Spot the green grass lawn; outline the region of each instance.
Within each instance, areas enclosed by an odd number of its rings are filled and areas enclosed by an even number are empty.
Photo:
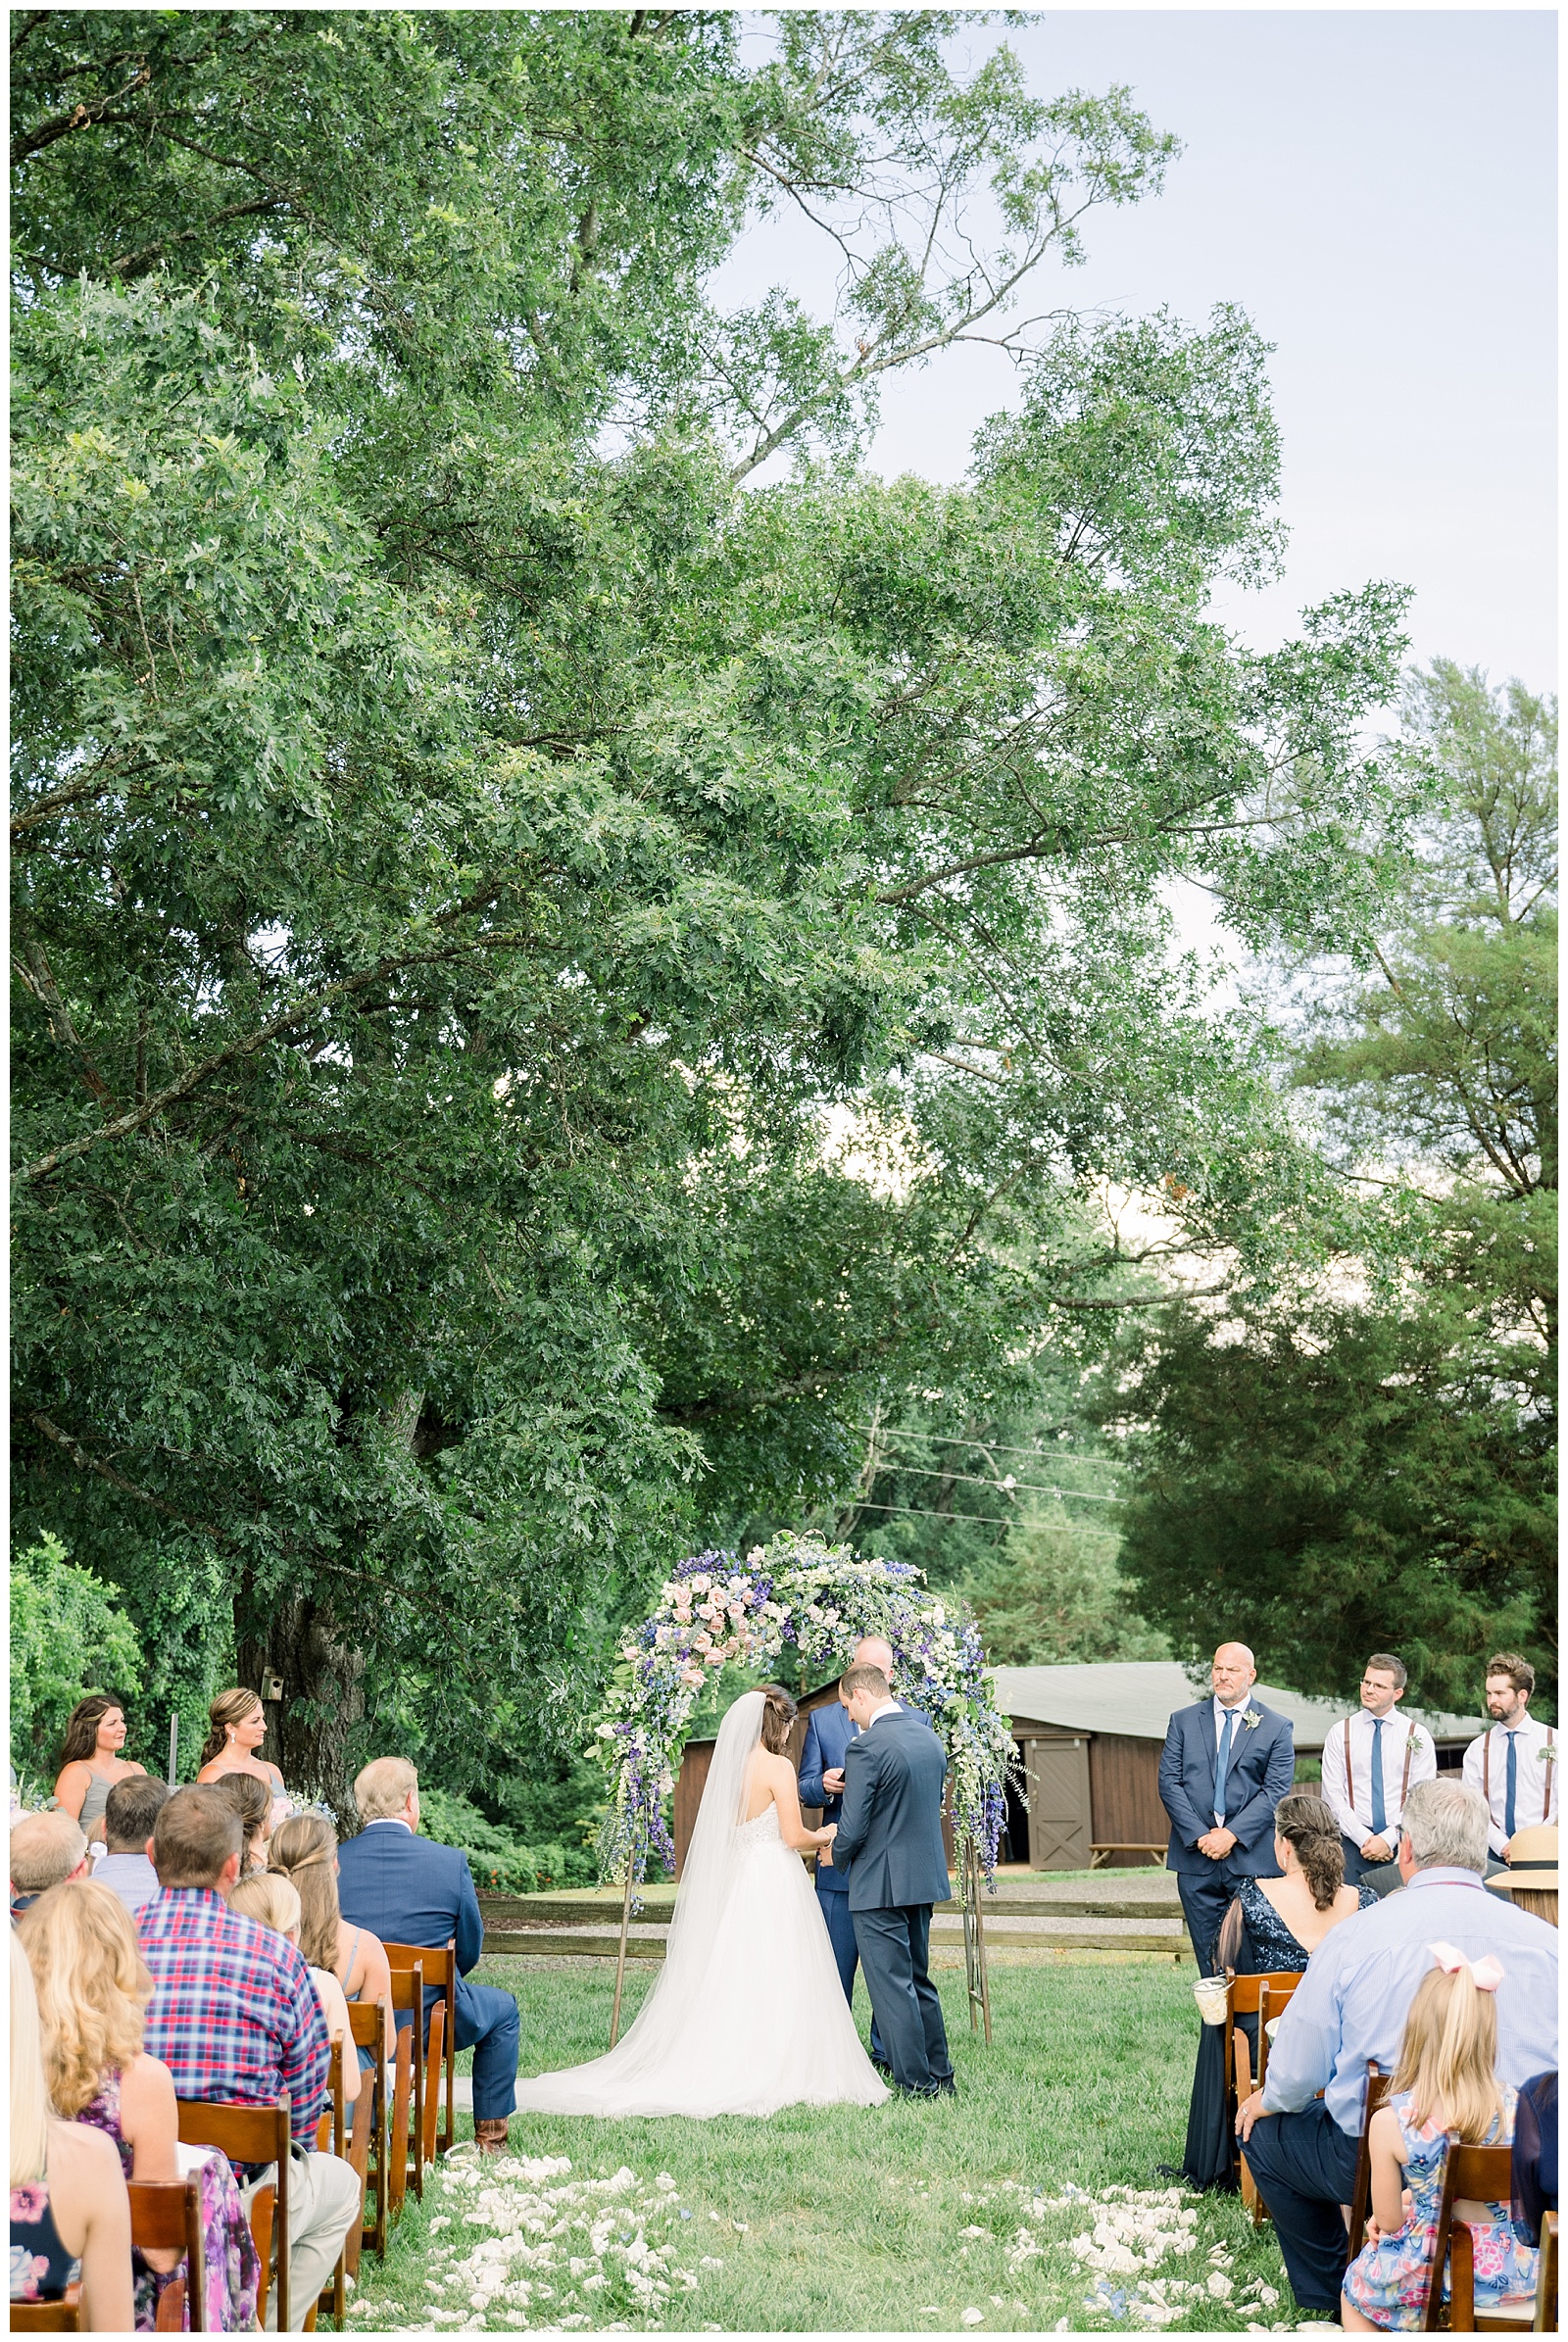
[[[504,2171],[462,2153],[408,2205],[383,2268],[366,2255],[349,2323],[356,2330],[560,2327],[680,2331],[960,2329],[1237,2331],[1295,2322],[1272,2230],[1256,2231],[1236,2200],[1183,2196],[1197,2245],[1131,2273],[1086,2269],[1067,2245],[1095,2227],[1092,2204],[1108,2190],[1166,2191],[1153,2165],[1180,2160],[1197,2031],[1188,1968],[1153,1960],[1140,1965],[1009,1967],[993,1972],[994,2048],[971,2040],[961,1971],[940,1976],[959,2094],[931,2106],[893,2101],[878,2110],[789,2110],[768,2120],[596,2122],[514,2116],[511,2133],[517,2158],[569,2160],[570,2171]],[[486,1965],[520,2002],[524,2074],[581,2062],[606,2047],[612,1976],[610,1963]],[[1118,2218],[1177,2220],[1178,2206],[1124,2206]],[[631,2014],[654,1979],[643,1970],[627,1976]]]

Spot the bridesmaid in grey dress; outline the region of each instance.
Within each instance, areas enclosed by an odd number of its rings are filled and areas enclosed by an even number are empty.
[[[92,1693],[77,1704],[68,1721],[54,1794],[56,1806],[75,1819],[89,1839],[105,1840],[104,1812],[109,1792],[121,1780],[146,1773],[144,1765],[121,1757],[127,1728],[122,1704],[110,1694]]]

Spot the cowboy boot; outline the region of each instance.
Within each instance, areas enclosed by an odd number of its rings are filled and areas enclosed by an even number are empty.
[[[508,2123],[506,2118],[475,2119],[474,2127],[475,2145],[481,2155],[502,2155],[509,2149]]]

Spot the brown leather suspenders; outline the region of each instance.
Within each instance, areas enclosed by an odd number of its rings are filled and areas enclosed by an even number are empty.
[[[1552,1758],[1546,1757],[1543,1764],[1543,1806],[1542,1822],[1544,1827],[1549,1821],[1552,1790]],[[1484,1795],[1487,1801],[1490,1815],[1491,1794],[1490,1789],[1490,1767],[1491,1739],[1494,1727],[1484,1736],[1483,1774],[1484,1778]],[[1549,1751],[1553,1746],[1553,1729],[1545,1727],[1545,1749]]]
[[[1353,1808],[1353,1777],[1351,1757],[1351,1719],[1347,1717],[1344,1722],[1345,1759],[1347,1780],[1347,1802]],[[1414,1737],[1414,1727],[1410,1726],[1407,1732],[1401,1780],[1400,1796],[1401,1814],[1408,1795]]]

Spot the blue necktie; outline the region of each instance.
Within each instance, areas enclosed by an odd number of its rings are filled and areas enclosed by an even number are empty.
[[[1225,1790],[1236,1712],[1227,1710],[1224,1714],[1224,1723],[1218,1747],[1214,1783],[1213,1809],[1222,1824],[1226,1809]]]
[[[1517,1763],[1517,1734],[1511,1731],[1507,1736],[1504,1834],[1510,1841],[1515,1833],[1516,1824]]]
[[[1374,1738],[1371,1762],[1371,1801],[1372,1834],[1381,1838],[1385,1835],[1387,1819],[1386,1814],[1381,1737],[1384,1720],[1374,1719]]]

